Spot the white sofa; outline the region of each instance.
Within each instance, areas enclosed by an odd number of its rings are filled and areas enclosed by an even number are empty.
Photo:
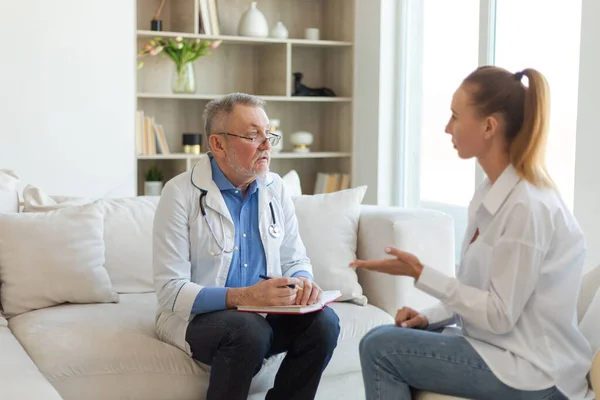
[[[204,399],[208,381],[209,368],[195,362],[180,350],[158,340],[155,331],[156,296],[152,289],[151,252],[151,227],[156,198],[104,199],[104,232],[107,271],[120,299],[118,303],[63,304],[22,313],[7,320],[0,316],[0,399],[44,399],[82,400],[95,399]],[[359,281],[370,303],[364,306],[347,303],[334,303],[332,307],[340,317],[341,331],[338,346],[321,382],[317,399],[365,399],[358,352],[359,341],[372,327],[393,322],[392,315],[402,306],[425,307],[436,301],[414,288],[410,278],[396,278],[371,272],[360,272]],[[435,265],[449,274],[453,273],[453,226],[451,218],[436,211],[361,206],[357,237],[357,256],[366,259],[384,257],[383,247],[390,245],[413,252],[430,265]],[[271,386],[282,355],[268,359],[252,383],[250,399],[262,399]],[[417,397],[423,400],[445,399],[449,397],[420,392]],[[35,243],[23,243],[35,251]]]
[[[106,268],[114,288],[120,295],[117,303],[61,304],[25,312],[7,319],[0,318],[0,399],[104,399],[204,399],[210,368],[194,361],[179,349],[158,340],[155,330],[156,295],[153,291],[151,259],[151,230],[154,211],[158,198],[138,197],[126,199],[103,199]],[[360,273],[359,281],[369,302],[365,306],[344,302],[337,302],[331,305],[340,318],[341,332],[337,348],[321,382],[317,395],[319,399],[364,399],[364,392],[358,350],[360,339],[371,329],[379,325],[392,323],[396,308],[409,304],[416,307],[430,305],[435,300],[415,290],[409,278],[394,278],[374,273]],[[385,258],[384,247],[390,245],[417,253],[429,263],[451,274],[453,269],[453,222],[447,215],[435,211],[361,206],[357,234],[357,257],[362,258]],[[269,359],[252,383],[250,399],[262,399],[272,385],[275,373],[284,355],[280,355]],[[23,245],[36,249],[34,236],[23,239]],[[31,207],[29,211],[46,212],[44,208]]]

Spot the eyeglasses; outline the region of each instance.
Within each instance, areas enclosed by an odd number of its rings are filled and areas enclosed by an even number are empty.
[[[264,145],[268,140],[271,146],[276,146],[281,139],[280,135],[270,131],[266,135],[266,136],[262,142],[260,137],[258,136],[249,137],[225,132],[216,133],[218,134],[236,137],[239,138],[244,139],[254,144],[258,144],[258,147]]]

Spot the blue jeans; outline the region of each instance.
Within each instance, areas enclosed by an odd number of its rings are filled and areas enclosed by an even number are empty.
[[[206,400],[238,400],[247,399],[252,379],[260,370],[264,359],[276,354],[287,352],[274,380],[274,387],[266,394],[266,400],[305,400],[314,398],[324,369],[328,364],[336,347],[340,330],[338,315],[327,306],[324,310],[303,315],[269,315],[265,318],[257,314],[226,310],[196,315],[187,328],[186,339],[191,348],[193,358],[211,366],[210,380]]]
[[[566,400],[567,398],[555,387],[537,391],[526,391],[514,389],[501,382],[492,372],[487,365],[465,338],[455,335],[444,335],[438,332],[425,331],[386,325],[371,330],[360,342],[360,356],[367,400],[411,399],[411,389],[422,390],[471,399],[510,400]]]

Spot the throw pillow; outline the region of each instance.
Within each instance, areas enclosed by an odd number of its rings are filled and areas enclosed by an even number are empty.
[[[16,213],[19,209],[19,202],[17,186],[19,179],[14,171],[6,169],[0,169],[0,213]]]
[[[27,185],[23,191],[23,199],[24,205],[23,212],[43,212],[75,206],[84,205],[92,202],[94,200],[84,198],[61,196],[49,196],[40,189],[32,185]]]
[[[282,178],[284,184],[287,191],[293,199],[297,197],[302,195],[301,182],[298,174],[294,169],[285,174]]]
[[[159,198],[158,196],[142,196],[131,198],[105,199],[98,200],[98,206],[102,209],[104,216],[104,232],[106,267],[115,291],[119,293],[135,293],[154,292],[154,286],[152,260],[152,229],[154,216]]]
[[[109,276],[104,266],[103,214],[96,208],[89,206],[72,207],[41,213],[0,214],[0,265],[0,281],[3,282],[1,296],[5,316],[10,317],[33,310],[68,302],[73,303],[93,303],[118,302],[118,296],[113,290]]]
[[[364,305],[367,301],[360,286],[356,272],[349,265],[356,257],[358,226],[362,201],[366,192],[367,185],[355,188],[325,194],[303,195],[294,200],[301,238],[304,243],[313,268],[314,277],[317,284],[324,290],[340,290],[342,294],[341,302],[350,300],[358,304]]]

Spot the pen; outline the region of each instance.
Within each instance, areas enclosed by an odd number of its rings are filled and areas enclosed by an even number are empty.
[[[294,285],[294,284],[287,285],[287,286],[293,289],[296,288],[299,290],[303,290],[302,287]],[[264,275],[260,274],[259,277],[262,279],[267,280],[271,279],[271,277]]]

